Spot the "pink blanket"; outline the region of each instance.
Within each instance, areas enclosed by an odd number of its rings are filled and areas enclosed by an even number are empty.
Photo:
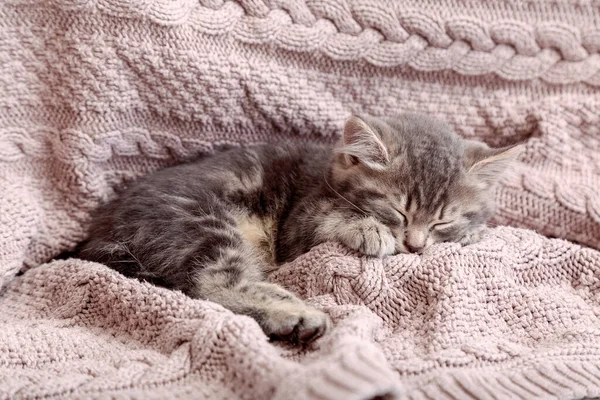
[[[10,0],[0,3],[0,369],[0,398],[85,398],[404,399],[570,399],[600,396],[600,198],[600,11],[593,4],[579,1],[543,2],[320,0],[61,0],[50,2]],[[498,189],[496,225],[480,244],[464,247],[449,243],[433,247],[422,256],[402,255],[381,259],[363,258],[334,243],[322,245],[272,274],[273,278],[332,315],[333,332],[306,348],[269,342],[253,319],[232,314],[222,307],[126,278],[96,263],[50,260],[83,238],[90,210],[113,193],[114,186],[157,169],[227,145],[293,138],[331,143],[352,111],[383,115],[400,111],[428,112],[448,121],[461,135],[497,145],[525,142],[525,151],[513,175],[506,177]]]

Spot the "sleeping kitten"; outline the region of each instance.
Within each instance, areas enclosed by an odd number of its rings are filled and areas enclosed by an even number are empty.
[[[191,297],[214,301],[235,312],[253,317],[271,338],[306,343],[322,335],[330,325],[326,314],[305,304],[293,294],[277,285],[264,281],[266,273],[306,252],[312,247],[327,241],[337,241],[366,255],[381,257],[397,253],[419,253],[437,242],[454,241],[467,245],[478,239],[493,211],[493,187],[498,177],[517,153],[517,148],[491,149],[482,143],[463,140],[443,123],[419,115],[404,115],[396,118],[383,119],[351,117],[345,124],[342,141],[335,147],[293,144],[269,145],[234,149],[191,163],[162,170],[137,182],[114,200],[99,208],[94,214],[88,241],[81,246],[80,257],[103,263],[124,274],[183,292]]]

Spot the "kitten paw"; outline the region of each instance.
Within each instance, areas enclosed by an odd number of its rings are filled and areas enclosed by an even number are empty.
[[[263,329],[271,340],[283,340],[298,343],[309,343],[324,335],[330,327],[330,319],[326,314],[319,310],[303,305],[302,306],[285,304],[279,307],[269,310],[266,321],[263,325]]]
[[[366,255],[381,257],[395,253],[396,240],[389,228],[373,218],[369,217],[353,223],[344,233],[341,238],[343,243],[347,246]]]

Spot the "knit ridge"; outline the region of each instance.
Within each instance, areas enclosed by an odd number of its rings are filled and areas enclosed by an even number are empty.
[[[353,60],[362,59],[376,66],[387,67],[406,65],[419,71],[434,71],[451,70],[463,75],[483,75],[493,73],[502,79],[515,80],[541,79],[552,84],[565,84],[581,82],[594,86],[600,86],[600,29],[584,30],[556,21],[533,25],[517,21],[489,21],[459,16],[445,20],[417,9],[399,10],[391,3],[364,0],[355,2],[352,7],[344,0],[337,6],[303,0],[280,5],[266,1],[238,2],[232,1],[213,3],[182,0],[172,2],[160,1],[150,6],[146,2],[114,0],[86,2],[85,9],[96,9],[101,12],[120,17],[148,18],[157,24],[166,25],[191,24],[197,31],[210,35],[230,34],[241,42],[266,45],[271,44],[293,51],[318,51],[335,60]],[[72,8],[72,1],[60,1],[57,7]]]

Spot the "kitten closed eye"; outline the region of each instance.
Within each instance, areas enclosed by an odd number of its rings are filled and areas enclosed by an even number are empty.
[[[454,222],[455,221],[446,221],[442,222],[438,222],[433,224],[429,226],[429,229],[430,231],[443,229],[451,226]]]
[[[401,220],[403,225],[405,226],[408,224],[408,220],[406,216],[406,214],[401,211],[397,209],[394,209],[395,212],[399,215],[399,219]]]

